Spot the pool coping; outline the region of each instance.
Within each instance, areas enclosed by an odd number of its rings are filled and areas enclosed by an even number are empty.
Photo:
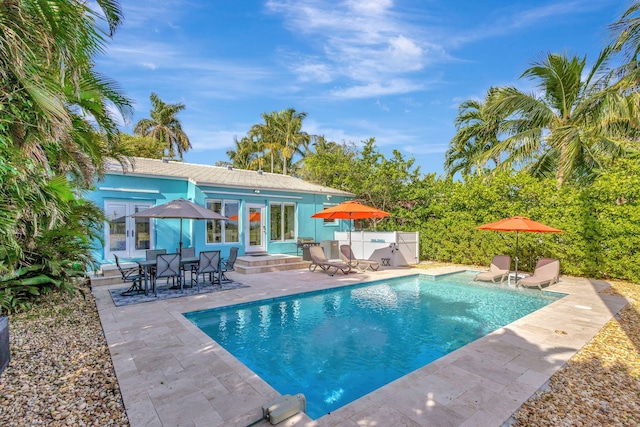
[[[244,275],[235,273],[231,278],[251,287],[115,308],[107,289],[123,285],[101,286],[93,289],[98,309],[131,426],[179,425],[208,426],[244,426],[260,418],[262,405],[279,394],[266,383],[184,317],[182,313],[323,289],[414,274],[436,275],[471,270],[465,267],[445,267],[431,270],[391,268],[380,271],[333,276],[305,270]],[[562,277],[561,282],[547,289],[567,296],[390,383],[339,409],[314,421],[301,413],[280,424],[290,426],[346,426],[369,425],[448,426],[501,425],[615,315],[627,303],[624,298],[598,294],[608,283],[580,278]],[[270,425],[266,420],[256,425]]]

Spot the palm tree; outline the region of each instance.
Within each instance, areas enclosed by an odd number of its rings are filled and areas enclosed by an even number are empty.
[[[569,179],[583,179],[589,177],[594,168],[602,166],[623,154],[623,148],[627,139],[626,131],[634,125],[637,115],[637,106],[628,96],[608,87],[608,80],[598,77],[607,55],[605,49],[583,81],[586,58],[571,57],[549,53],[544,60],[525,71],[522,75],[536,82],[540,95],[524,93],[513,87],[501,88],[492,98],[488,110],[490,114],[509,117],[503,128],[511,135],[491,147],[484,155],[491,157],[507,153],[500,166],[505,167],[523,164],[535,173],[543,175],[554,174],[560,185]]]
[[[177,153],[182,161],[183,154],[192,147],[189,139],[182,129],[180,121],[175,116],[186,107],[183,103],[172,104],[168,104],[162,101],[155,93],[151,93],[150,97],[152,105],[152,110],[150,111],[151,119],[141,119],[136,125],[134,129],[134,133],[145,136],[148,136],[164,142],[171,158],[174,158]]]
[[[254,124],[251,128],[248,135],[250,139],[255,140],[257,145],[260,147],[260,152],[268,151],[271,165],[270,171],[272,174],[275,170],[275,158],[280,156],[280,151],[282,147],[282,143],[277,132],[277,112],[273,112],[269,113],[262,113],[261,116],[265,123]],[[262,158],[264,154],[259,155]]]
[[[283,161],[283,174],[286,176],[288,165],[293,156],[299,149],[302,145],[308,145],[310,139],[309,135],[301,130],[303,120],[308,115],[304,112],[297,113],[294,108],[289,108],[278,113],[277,118],[277,130],[282,142],[282,146],[281,150]]]
[[[611,47],[614,52],[622,52],[629,63],[636,62],[640,54],[640,1],[635,0],[632,4],[623,14],[620,19],[609,26],[610,31],[614,38]]]
[[[479,175],[489,159],[493,161],[497,167],[500,163],[500,154],[494,154],[489,158],[485,154],[498,143],[501,132],[501,127],[506,117],[495,112],[489,112],[488,106],[499,89],[491,87],[485,96],[484,101],[474,99],[465,101],[459,106],[458,115],[455,120],[456,132],[445,155],[445,162],[444,167],[450,177],[459,171],[468,176],[474,168]]]
[[[253,125],[249,133],[250,138],[254,138],[260,141],[260,145],[266,150],[268,150],[271,160],[271,172],[274,172],[277,168],[275,161],[278,156],[281,163],[281,168],[282,174],[287,174],[292,157],[297,153],[302,154],[301,147],[309,144],[310,136],[305,132],[301,131],[303,121],[307,114],[303,112],[298,113],[292,108],[261,114],[264,123]]]
[[[4,140],[40,165],[78,180],[86,187],[90,186],[95,175],[103,172],[103,158],[117,146],[117,125],[110,112],[110,106],[116,106],[124,116],[130,112],[130,102],[117,91],[114,83],[94,70],[92,57],[101,51],[108,35],[113,34],[122,19],[119,3],[114,0],[100,0],[96,2],[103,12],[102,17],[84,2],[69,0],[26,0],[2,2],[0,8],[0,105],[12,105],[12,109],[5,109],[0,121],[0,129],[5,130]],[[97,19],[106,20],[110,33],[106,34],[95,24]],[[93,117],[102,133],[98,135],[86,117]]]
[[[248,137],[243,137],[240,141],[235,136],[234,139],[235,149],[228,150],[226,153],[229,158],[229,162],[220,162],[219,165],[225,165],[240,169],[255,170],[260,169],[261,165],[261,159],[256,142]]]
[[[110,112],[114,105],[125,116],[130,110],[130,102],[119,93],[114,83],[94,70],[94,59],[121,22],[122,14],[117,0],[98,0],[89,6],[88,2],[72,0],[8,0],[0,3],[0,105],[5,106],[0,117],[0,203],[3,211],[0,215],[0,268],[10,280],[0,289],[1,311],[8,305],[14,309],[25,306],[15,299],[37,294],[40,287],[72,287],[68,273],[72,261],[85,265],[91,258],[90,241],[102,220],[98,209],[87,209],[90,204],[77,198],[82,189],[89,188],[104,171],[106,157],[117,155],[117,125]],[[101,20],[107,24],[107,33],[97,24]],[[88,215],[77,215],[83,209]]]

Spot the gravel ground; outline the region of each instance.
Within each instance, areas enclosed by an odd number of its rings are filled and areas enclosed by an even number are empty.
[[[0,378],[0,426],[129,426],[128,421],[93,297],[86,287],[85,296],[49,295],[45,302],[30,312],[10,316],[11,363]],[[570,360],[566,367],[552,377],[546,390],[539,392],[525,403],[515,415],[512,425],[517,427],[556,426],[640,426],[640,285],[612,281],[612,286],[606,293],[625,296],[632,301],[615,320],[608,323],[592,341]],[[440,264],[430,264],[424,268],[433,268]]]
[[[72,297],[67,294],[54,294],[47,296],[45,302],[29,312],[10,316],[9,322],[11,354],[10,364],[0,378],[0,426],[129,426],[113,366],[97,311],[95,301],[88,287],[84,287],[85,298],[79,293]]]

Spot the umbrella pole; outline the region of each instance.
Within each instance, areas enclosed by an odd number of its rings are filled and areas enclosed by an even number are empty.
[[[179,245],[179,249],[180,255],[182,252],[182,248],[183,244],[182,239],[183,222],[183,218],[180,218],[180,228]]]
[[[355,221],[354,219],[352,224],[349,224],[349,265],[351,265],[351,253],[353,252],[353,248],[351,246],[351,230],[355,225]],[[352,225],[353,223],[353,227]]]
[[[515,259],[515,276],[514,281],[517,286],[518,276],[518,261],[519,263],[518,254],[518,236],[519,234],[517,230],[516,233],[516,240]]]

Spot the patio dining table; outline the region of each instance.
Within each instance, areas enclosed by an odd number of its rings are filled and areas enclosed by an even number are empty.
[[[156,258],[151,260],[144,260],[136,261],[139,266],[143,268],[144,274],[144,291],[145,295],[148,295],[149,271],[150,267],[156,266],[157,262]],[[180,266],[182,267],[189,264],[197,264],[199,261],[199,257],[185,257],[180,259]]]

